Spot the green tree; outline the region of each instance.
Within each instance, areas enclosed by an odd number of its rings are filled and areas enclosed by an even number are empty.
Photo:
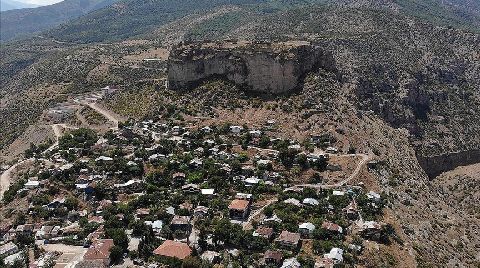
[[[120,246],[114,245],[110,250],[110,257],[111,263],[118,264],[123,258],[123,250]]]
[[[126,234],[124,229],[120,228],[109,228],[111,229],[106,229],[106,236],[109,238],[113,239],[115,245],[120,247],[125,252],[128,247],[129,240]]]

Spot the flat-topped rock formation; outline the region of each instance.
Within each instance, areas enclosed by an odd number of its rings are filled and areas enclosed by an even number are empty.
[[[169,88],[187,90],[196,86],[205,79],[217,77],[227,79],[252,91],[275,94],[287,92],[298,87],[306,73],[317,68],[322,68],[334,71],[335,67],[334,59],[331,54],[326,52],[319,47],[303,41],[293,41],[291,42],[270,43],[236,42],[208,42],[182,43],[172,49],[169,58],[168,78]]]

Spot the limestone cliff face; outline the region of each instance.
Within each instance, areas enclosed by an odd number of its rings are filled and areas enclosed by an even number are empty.
[[[197,85],[203,80],[214,77],[222,77],[241,85],[252,91],[275,94],[287,92],[297,87],[307,72],[319,67],[331,70],[335,69],[333,57],[318,47],[306,42],[262,43],[254,43],[246,42],[238,43],[225,42],[221,43],[200,43],[182,44],[174,48],[170,53],[168,75],[169,89],[188,89]]]

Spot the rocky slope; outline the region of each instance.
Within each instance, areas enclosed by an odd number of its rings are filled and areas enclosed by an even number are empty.
[[[223,77],[245,87],[246,90],[274,94],[291,92],[299,87],[302,79],[307,73],[315,68],[323,68],[329,70],[335,70],[335,64],[331,55],[323,51],[320,47],[314,46],[307,42],[260,43],[238,42],[205,43],[189,43],[174,47],[170,53],[168,71],[168,81],[170,89],[188,89],[196,86],[202,81],[212,77]]]

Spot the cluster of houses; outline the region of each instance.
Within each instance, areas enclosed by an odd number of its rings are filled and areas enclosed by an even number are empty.
[[[85,141],[80,138],[77,147],[56,149],[45,156],[53,164],[40,166],[37,174],[32,174],[17,195],[23,192],[30,204],[23,224],[5,224],[1,230],[0,256],[12,256],[20,251],[19,236],[30,236],[43,243],[59,243],[89,247],[82,258],[84,262],[93,262],[106,267],[111,261],[111,251],[116,244],[106,231],[112,223],[111,209],[127,205],[130,210],[115,213],[112,218],[124,225],[129,239],[128,249],[124,248],[124,253],[139,252],[130,256],[139,265],[148,266],[169,258],[181,261],[194,255],[208,263],[231,263],[239,256],[239,252],[258,253],[263,257],[254,261],[253,266],[286,267],[301,267],[303,259],[297,256],[302,252],[303,241],[330,239],[338,245],[308,257],[314,260],[315,267],[329,267],[344,262],[344,255],[362,245],[344,245],[345,235],[358,233],[369,239],[374,239],[382,230],[383,224],[372,219],[365,221],[361,214],[364,207],[380,211],[382,200],[379,194],[373,192],[365,193],[360,187],[328,190],[313,187],[293,185],[288,170],[282,163],[283,150],[299,155],[304,154],[312,165],[317,161],[328,161],[328,155],[339,153],[331,146],[321,153],[307,152],[298,142],[269,137],[264,129],[249,130],[247,126],[207,126],[199,128],[156,122],[152,120],[123,126],[96,139],[88,149],[84,147]],[[256,248],[232,243],[215,236],[218,230],[212,229],[218,219],[226,219],[252,239],[259,239],[263,246]],[[155,238],[151,241],[129,229],[135,223],[141,223],[152,231]],[[285,216],[281,209],[307,214],[303,220],[295,220],[295,215]],[[146,242],[154,245],[153,250],[142,255]],[[332,203],[335,198],[343,200],[339,209]],[[366,201],[358,205],[355,199],[362,195]],[[266,122],[266,129],[275,122]],[[275,146],[283,142],[286,146]],[[312,136],[311,143],[317,142]],[[85,226],[95,226],[91,230]]]

